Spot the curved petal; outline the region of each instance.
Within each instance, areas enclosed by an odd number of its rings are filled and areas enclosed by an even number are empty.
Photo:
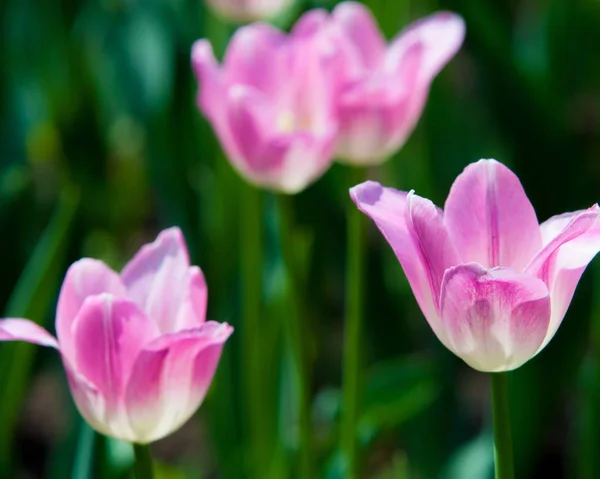
[[[163,333],[175,331],[177,326],[176,318],[188,283],[189,267],[189,257],[183,234],[179,228],[175,227],[162,231],[153,243],[144,245],[134,257],[124,268],[121,274],[122,279],[127,288],[128,296],[136,302]]]
[[[192,47],[191,60],[194,73],[196,78],[200,85],[197,101],[198,107],[210,118],[214,120],[219,114],[224,102],[224,96],[223,75],[216,60],[210,43],[206,39],[202,39],[195,42]]]
[[[265,186],[269,181],[282,167],[287,145],[273,146],[266,153],[268,140],[273,137],[275,125],[277,121],[275,112],[272,106],[260,92],[244,86],[236,86],[229,91],[227,117],[228,127],[239,154],[237,157],[230,155],[230,160],[243,176],[256,184]]]
[[[291,36],[298,38],[309,37],[319,32],[329,24],[329,16],[326,10],[320,8],[316,8],[308,11],[301,16],[293,26],[291,30]]]
[[[282,50],[287,44],[287,39],[285,34],[269,24],[261,23],[256,23],[239,28],[232,38],[227,48],[223,62],[223,70],[229,85],[243,85],[251,87],[271,97],[277,94],[288,73],[284,70],[281,59]]]
[[[488,268],[497,266],[508,267],[520,271],[525,267],[542,246],[542,239],[536,214],[521,185],[515,174],[502,164],[494,160],[482,160],[466,167],[462,174],[457,177],[451,189],[444,208],[446,225],[464,262],[477,262]]]
[[[418,91],[416,83],[420,64],[422,60],[422,48],[416,43],[403,55],[395,71],[390,72],[380,71],[346,86],[341,93],[338,107],[340,126],[336,149],[340,161],[352,164],[366,165],[381,163],[402,146],[412,132],[419,119],[427,92]]]
[[[44,346],[58,348],[58,344],[55,338],[43,328],[32,321],[26,319],[14,318],[0,319],[0,341],[24,341]]]
[[[382,187],[379,183],[368,181],[350,189],[350,194],[357,207],[373,220],[394,251],[407,277],[419,306],[436,335],[445,343],[445,339],[438,312],[438,299],[443,271],[452,265],[455,259],[455,254],[444,227],[438,210],[427,200],[392,189]]]
[[[503,268],[486,269],[474,263],[457,266],[448,270],[445,275],[442,287],[441,310],[442,319],[449,343],[449,349],[476,370],[491,372],[508,371],[518,367],[530,359],[538,352],[546,334],[550,318],[550,297],[545,284],[537,278]]]
[[[62,354],[73,360],[74,356],[73,335],[73,327],[74,321],[87,297],[107,293],[117,297],[126,297],[126,290],[118,274],[101,261],[84,258],[72,264],[67,272],[61,288],[57,306],[56,321],[56,332]]]
[[[365,69],[372,69],[377,67],[382,60],[384,56],[386,48],[386,42],[372,14],[368,8],[359,2],[348,1],[340,4],[333,10],[332,15],[333,20],[342,30],[348,39],[354,46]]]
[[[393,65],[395,62],[394,57],[399,58],[403,55],[403,51],[408,50],[415,42],[423,46],[423,61],[420,68],[419,81],[425,84],[429,83],[458,51],[463,42],[465,34],[465,21],[459,16],[450,12],[438,12],[413,23],[400,33],[392,43],[389,50],[393,52],[391,57],[385,59]]]
[[[188,269],[188,274],[186,282],[181,287],[183,294],[180,306],[177,315],[173,331],[179,331],[199,327],[205,322],[208,297],[207,285],[203,274],[199,267],[193,266]]]
[[[586,267],[600,250],[600,209],[597,204],[589,209],[583,211],[552,218],[542,226],[546,234],[547,242],[543,249],[534,257],[526,269],[527,272],[538,277],[545,282],[551,292],[552,306],[552,315],[548,332],[544,341],[544,346],[553,337],[561,323],[573,297],[577,285]],[[565,225],[560,233],[556,233],[561,225]]]
[[[202,327],[161,337],[142,351],[137,359],[127,386],[125,400],[128,417],[134,436],[131,440],[140,443],[148,443],[159,439],[175,431],[191,417],[200,405],[212,381],[220,356],[223,344],[234,330],[228,325],[208,321]]]
[[[89,425],[94,429],[104,435],[119,437],[114,435],[111,425],[121,421],[115,421],[115,410],[109,410],[103,396],[100,391],[81,374],[77,372],[75,368],[69,364],[69,359],[63,356],[63,362],[71,393],[77,409]]]
[[[87,298],[74,322],[73,335],[75,350],[75,360],[70,362],[76,371],[80,374],[100,392],[106,405],[106,410],[114,412],[118,410],[125,383],[133,365],[134,361],[142,347],[159,334],[154,325],[134,303],[128,300],[114,297],[108,293]]]

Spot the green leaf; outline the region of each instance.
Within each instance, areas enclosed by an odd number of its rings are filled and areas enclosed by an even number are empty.
[[[41,324],[46,317],[63,274],[62,264],[69,230],[76,212],[79,198],[78,191],[68,187],[62,194],[50,223],[36,246],[10,298],[5,313],[5,317],[24,317]],[[16,424],[29,381],[34,356],[35,346],[24,343],[3,344],[0,356],[0,376],[2,383],[10,386],[0,389],[0,466],[0,477],[10,477],[10,469],[12,462],[12,448]]]

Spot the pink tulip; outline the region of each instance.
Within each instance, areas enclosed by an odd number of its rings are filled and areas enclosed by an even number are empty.
[[[257,23],[241,28],[234,35],[227,49],[222,66],[218,66],[208,40],[198,40],[192,48],[192,63],[199,85],[198,105],[211,123],[227,155],[235,168],[249,181],[259,186],[286,193],[296,193],[321,176],[331,164],[337,125],[334,94],[337,89],[337,60],[327,35],[298,32],[287,35],[269,25]]]
[[[283,12],[292,4],[293,0],[207,0],[207,2],[216,14],[227,20],[237,23],[245,23],[259,20],[272,18]]]
[[[61,289],[56,315],[57,340],[41,327],[26,319],[5,319],[0,322],[0,340],[20,340],[57,348],[60,352],[76,405],[89,424],[99,432],[126,441],[144,444],[163,438],[176,430],[188,420],[200,405],[209,387],[218,364],[223,344],[232,332],[230,325],[205,321],[207,290],[203,274],[197,266],[190,266],[186,245],[179,228],[162,231],[154,243],[143,246],[119,275],[101,261],[86,258],[78,261],[69,268]]]
[[[340,124],[336,152],[341,161],[353,164],[366,165],[380,163],[396,151],[406,142],[422,113],[432,80],[461,46],[465,32],[464,21],[457,15],[447,12],[440,12],[413,23],[387,45],[385,40],[368,8],[358,2],[341,2],[329,16],[324,10],[314,10],[306,13],[295,28],[307,32],[325,29],[332,30],[337,37],[338,50],[344,61],[344,80],[338,100],[338,111]]]
[[[482,160],[467,167],[454,183],[442,211],[431,202],[411,192],[405,193],[369,181],[351,188],[351,197],[361,211],[371,217],[392,247],[404,270],[419,305],[434,332],[445,346],[475,369],[493,372],[512,370],[520,366],[541,351],[555,334],[566,312],[583,271],[600,249],[600,210],[597,204],[588,209],[553,217],[541,224],[518,179],[508,168],[493,160]]]

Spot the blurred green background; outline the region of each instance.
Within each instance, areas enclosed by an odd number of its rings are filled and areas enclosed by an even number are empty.
[[[240,324],[239,250],[245,239],[239,235],[241,180],[226,161],[209,126],[195,107],[196,86],[189,63],[191,43],[208,36],[220,55],[234,29],[209,13],[200,0],[1,0],[0,9],[0,307],[6,316],[29,317],[52,329],[57,293],[68,264],[83,256],[100,258],[119,269],[135,250],[165,226],[179,225],[186,235],[194,262],[203,268],[209,285],[209,318]],[[442,205],[453,179],[470,161],[496,157],[518,173],[540,218],[593,205],[600,191],[600,6],[599,0],[374,0],[368,2],[388,38],[412,20],[442,8],[460,13],[467,22],[466,44],[434,82],[424,115],[407,145],[383,167],[371,170],[369,176],[393,187],[412,189]],[[374,226],[370,223],[363,359],[365,372],[360,429],[364,478],[492,478],[492,456],[487,377],[469,368],[440,345],[421,315],[398,262]],[[600,339],[599,264],[595,261],[584,275],[566,319],[555,338],[543,352],[511,376],[511,410],[518,478],[600,478]],[[278,249],[273,198],[265,192],[264,330],[260,332],[265,363],[269,366],[256,386],[264,391],[265,468],[259,473],[248,472],[249,446],[244,424],[239,330],[227,344],[215,382],[201,412],[178,433],[152,446],[163,478],[294,478],[293,453],[296,446],[289,355],[282,347],[281,318],[284,314],[281,256]],[[28,345],[3,343],[0,347],[0,478],[125,478],[132,461],[130,446],[95,435],[81,420],[73,405],[57,353]],[[349,200],[347,168],[336,164],[319,182],[293,199],[296,217],[305,238],[307,318],[305,327],[310,349],[313,442],[320,478],[335,479],[341,476],[338,443],[344,291],[345,209]],[[276,21],[284,29],[306,8],[333,7],[336,1],[298,0],[293,10]]]

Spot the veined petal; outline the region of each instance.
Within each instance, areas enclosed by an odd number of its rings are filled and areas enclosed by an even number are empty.
[[[358,2],[348,1],[339,4],[332,12],[333,21],[340,27],[348,39],[354,46],[365,69],[373,69],[382,61],[386,48],[386,43],[372,14],[367,7]]]
[[[562,321],[574,294],[577,285],[585,269],[589,263],[600,250],[600,208],[595,205],[588,210],[567,214],[552,218],[542,225],[542,230],[545,234],[546,243],[543,249],[535,256],[527,267],[526,272],[536,276],[545,282],[551,292],[552,306],[552,316],[546,337],[543,345],[547,344],[556,332]],[[556,233],[563,226],[562,230]]]
[[[123,298],[127,295],[126,290],[118,274],[111,269],[104,263],[94,259],[84,258],[72,264],[67,273],[62,285],[58,301],[56,317],[56,330],[61,353],[72,360],[74,356],[73,335],[73,323],[87,297],[107,293],[114,296]]]
[[[191,417],[200,405],[212,381],[220,356],[223,344],[232,332],[232,328],[226,324],[207,322],[202,327],[164,336],[147,346],[139,355],[128,383],[125,399],[128,417],[134,436],[131,440],[140,443],[148,443],[159,439],[175,431]]]
[[[550,297],[545,284],[537,278],[503,268],[486,269],[474,262],[453,267],[446,272],[442,286],[441,309],[442,319],[451,350],[473,368],[481,371],[492,372],[506,371],[515,369],[530,359],[538,352],[546,334],[550,319]]]
[[[110,414],[117,410],[124,390],[124,384],[132,368],[134,361],[142,347],[158,335],[158,331],[155,326],[133,302],[107,294],[88,297],[80,310],[74,323],[73,334],[75,350],[75,358],[71,363],[78,373],[85,377],[101,394]]]
[[[494,160],[481,160],[466,167],[463,173],[457,177],[452,187],[444,208],[445,222],[463,262],[476,262],[488,268],[497,266],[508,267],[518,271],[523,270],[542,245],[541,233],[535,212],[515,174],[503,165]]]
[[[121,277],[127,288],[129,298],[135,301],[163,333],[175,331],[177,326],[176,319],[187,286],[190,266],[188,253],[184,238],[179,228],[174,227],[162,231],[153,243],[144,245],[122,271]]]
[[[444,229],[438,212],[433,205],[421,198],[390,188],[384,188],[379,183],[368,181],[352,188],[350,194],[357,207],[373,220],[394,251],[410,283],[416,299],[435,334],[445,343],[444,331],[441,326],[438,310],[438,299],[442,270],[451,266],[454,259],[451,246]],[[435,235],[437,238],[427,238],[429,234]]]
[[[24,341],[44,346],[58,348],[58,344],[55,338],[43,328],[30,320],[18,318],[9,318],[0,320],[0,341]]]

